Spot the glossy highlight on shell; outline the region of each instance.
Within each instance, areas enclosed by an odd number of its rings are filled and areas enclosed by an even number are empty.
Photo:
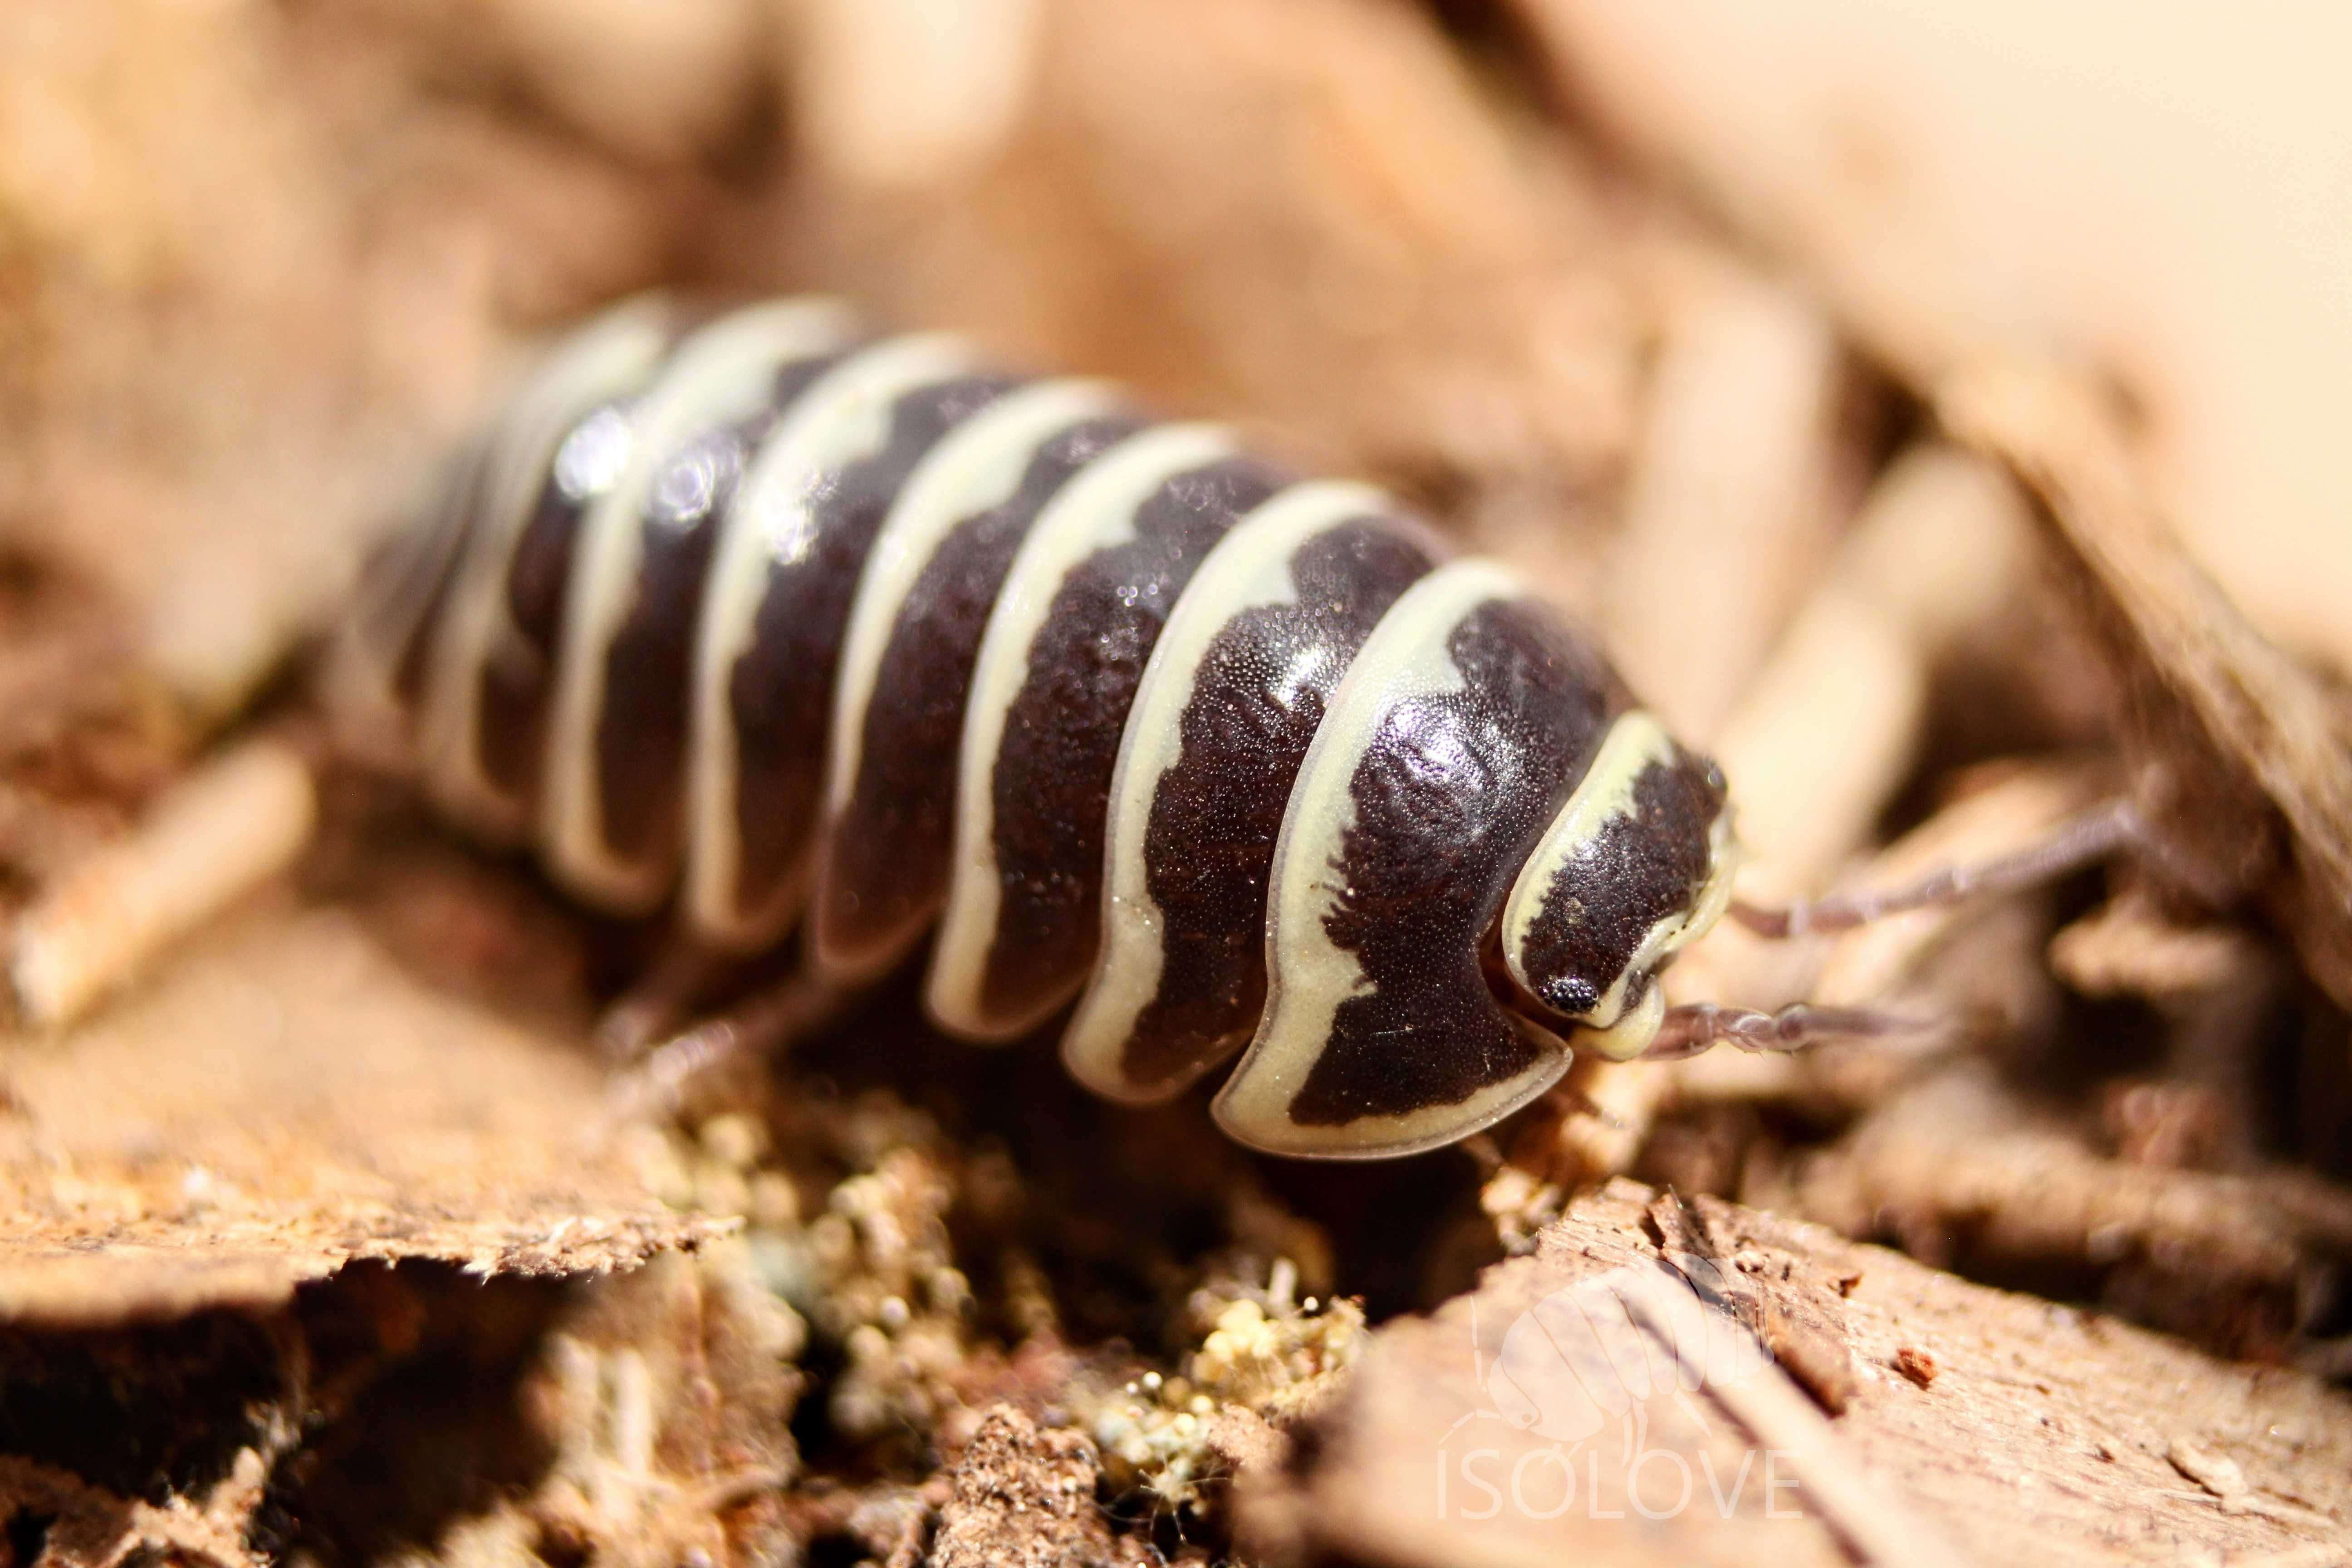
[[[1101,383],[1003,374],[950,336],[879,334],[834,300],[791,300],[698,316],[667,298],[622,304],[560,343],[457,464],[440,509],[372,571],[333,667],[338,716],[373,749],[404,754],[444,814],[487,839],[532,846],[553,880],[591,906],[638,916],[668,907],[698,943],[745,953],[798,936],[820,977],[856,984],[892,969],[931,936],[925,1000],[941,1028],[977,1042],[1018,1038],[1069,1009],[1063,1058],[1090,1089],[1130,1103],[1164,1100],[1240,1051],[1215,1111],[1230,1135],[1269,1152],[1349,1158],[1401,1154],[1459,1140],[1541,1094],[1580,1047],[1631,1058],[1659,1033],[1658,969],[1724,910],[1733,858],[1723,779],[1644,713],[1597,651],[1497,562],[1452,558],[1434,532],[1369,485],[1295,478],[1244,452],[1222,426],[1153,421]]]

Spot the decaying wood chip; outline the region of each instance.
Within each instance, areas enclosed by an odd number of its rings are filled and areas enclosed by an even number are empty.
[[[1876,1482],[1846,1450],[1836,1432],[1798,1391],[1794,1383],[1768,1362],[1752,1376],[1709,1383],[1709,1392],[1769,1451],[1785,1454],[1810,1502],[1821,1511],[1839,1536],[1866,1562],[1892,1568],[1961,1568],[1966,1561],[1942,1531],[1916,1513],[1909,1503]],[[1692,1368],[1684,1342],[1670,1337],[1667,1318],[1645,1302],[1634,1309],[1643,1327],[1670,1345],[1686,1371],[1705,1373],[1705,1366]]]
[[[1860,1387],[1836,1293],[1816,1289],[1809,1278],[1801,1287],[1760,1263],[1759,1255],[1743,1249],[1726,1257],[1719,1241],[1695,1206],[1672,1193],[1649,1206],[1646,1216],[1668,1256],[1698,1258],[1714,1265],[1721,1273],[1748,1328],[1755,1333],[1767,1353],[1831,1415],[1842,1415],[1857,1396]]]
[[[1600,616],[1614,661],[1674,731],[1697,744],[1712,740],[1830,550],[1843,506],[1839,469],[1848,452],[1839,416],[1850,371],[1829,321],[1806,296],[1706,251],[1667,268],[1661,358],[1653,374],[1644,430]]]
[[[2326,1515],[2259,1494],[2251,1485],[2238,1463],[2229,1456],[2184,1438],[2176,1438],[2166,1451],[2166,1458],[2185,1476],[2198,1483],[2214,1497],[2225,1513],[2252,1513],[2292,1522],[2326,1524]]]
[[[622,1267],[712,1230],[651,1196],[619,1147],[604,1140],[604,1074],[578,1042],[521,1027],[433,992],[394,966],[345,913],[292,909],[268,896],[199,942],[139,993],[89,1023],[53,1037],[0,1036],[0,1318],[83,1324],[180,1313],[210,1304],[270,1306],[356,1258],[438,1258],[479,1270],[564,1273]]]
[[[1775,1363],[1827,1414],[1833,1416],[1844,1414],[1859,1389],[1851,1353],[1841,1341],[1793,1321],[1769,1291],[1761,1298],[1758,1337]]]
[[[2143,887],[2135,887],[2055,934],[2048,951],[2053,969],[2074,990],[2093,997],[2135,994],[2162,1001],[2184,1001],[2218,993],[2243,994],[2262,988],[2273,967],[2257,938],[2242,928],[2216,923],[2185,924],[2162,909]]]
[[[2077,585],[2090,623],[2116,665],[2129,697],[2125,732],[2148,815],[2202,886],[2189,889],[2215,901],[2257,893],[2271,906],[2312,973],[2341,1005],[2352,1005],[2352,717],[2342,700],[2252,627],[2179,545],[2111,412],[2077,383],[2050,369],[1999,361],[1949,373],[1934,385],[1935,407],[1955,437],[2011,465],[2042,502],[2046,527],[2078,567]]]
[[[1275,1496],[1252,1502],[1316,1552],[1403,1564],[1594,1563],[1843,1563],[1853,1560],[1812,1489],[1846,1485],[1909,1510],[1979,1562],[2098,1561],[2169,1565],[2196,1552],[2252,1556],[2338,1542],[2341,1478],[2352,1465],[2352,1399],[2309,1376],[2216,1363],[2158,1334],[1956,1279],[1888,1251],[1851,1244],[1822,1229],[1701,1197],[1693,1209],[1769,1279],[1785,1268],[1808,1293],[1836,1299],[1862,1375],[1859,1395],[1832,1427],[1786,1381],[1708,1373],[1687,1382],[1694,1416],[1653,1371],[1648,1394],[1574,1429],[1551,1424],[1568,1403],[1531,1418],[1497,1394],[1506,1376],[1543,1388],[1507,1342],[1549,1300],[1578,1300],[1624,1268],[1654,1268],[1654,1191],[1622,1181],[1577,1201],[1531,1255],[1494,1268],[1473,1295],[1378,1330],[1350,1394],[1323,1420]],[[2275,1496],[2312,1500],[2314,1511],[2293,1519],[2223,1511],[2183,1486],[2167,1453],[2181,1431],[2223,1431]],[[1888,1388],[1901,1346],[1936,1345],[1935,1398]],[[1872,1561],[1931,1561],[1919,1535],[1873,1536]],[[1638,1513],[1622,1479],[1628,1453],[1652,1454],[1639,1484],[1650,1513]],[[1557,1454],[1573,1458],[1578,1489],[1563,1508]],[[1692,1473],[1696,1500],[1676,1510],[1679,1472],[1669,1453]],[[1711,1414],[1721,1384],[1731,1420]],[[1795,1488],[1798,1449],[1812,1468]]]
[[[2063,1264],[2102,1278],[2114,1306],[2238,1354],[2279,1354],[2295,1331],[2302,1282],[2312,1268],[2352,1258],[2352,1195],[2293,1170],[2227,1175],[2107,1160],[1979,1073],[1957,1071],[1915,1088],[1884,1106],[1843,1141],[1803,1161],[1789,1200],[1797,1211],[1854,1236],[1893,1237],[1927,1262],[2000,1272]]]
[[[54,1028],[76,1020],[102,996],[135,979],[160,951],[217,918],[233,902],[292,865],[309,841],[318,815],[310,767],[301,756],[282,742],[263,739],[245,742],[209,763],[173,788],[131,835],[69,869],[19,919],[13,941],[11,975],[22,1014],[37,1027]]]
[[[1843,542],[1769,660],[1752,671],[1714,749],[1733,782],[1742,836],[1757,858],[1744,880],[1752,898],[1817,895],[1845,858],[1866,845],[1878,816],[1912,766],[1926,718],[1929,671],[1958,638],[1990,619],[2017,589],[2026,561],[2026,521],[2022,500],[1997,470],[1947,446],[1927,443],[1899,457],[1876,481]]]

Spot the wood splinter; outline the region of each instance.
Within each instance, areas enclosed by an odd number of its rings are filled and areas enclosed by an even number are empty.
[[[142,971],[153,957],[291,865],[310,840],[318,815],[314,782],[304,759],[283,742],[260,738],[220,754],[172,791],[138,828],[66,871],[18,921],[9,952],[9,975],[20,1016],[36,1027],[55,1029],[73,1022]]]

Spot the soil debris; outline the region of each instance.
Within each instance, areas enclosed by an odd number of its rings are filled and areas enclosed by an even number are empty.
[[[1923,1390],[1931,1387],[1941,1368],[1931,1352],[1920,1346],[1907,1344],[1897,1347],[1891,1363],[1895,1371]]]
[[[1097,1470],[1093,1449],[1082,1437],[1066,1431],[1042,1431],[1026,1416],[1011,1405],[997,1405],[985,1412],[977,1431],[951,1472],[952,1494],[943,1509],[928,1561],[937,1568],[1105,1568],[1113,1561],[1113,1543],[1095,1501]]]

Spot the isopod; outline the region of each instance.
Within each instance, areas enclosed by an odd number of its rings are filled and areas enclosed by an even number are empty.
[[[1461,1140],[1545,1092],[1581,1048],[1612,1058],[1801,1043],[1822,1020],[1664,1005],[1657,973],[1727,909],[1737,857],[1724,777],[1643,709],[1597,650],[1499,562],[1452,556],[1433,531],[1370,485],[1291,477],[1242,450],[1223,426],[1151,420],[1099,382],[1004,375],[950,335],[877,335],[838,302],[787,300],[698,318],[673,300],[646,297],[613,309],[556,348],[458,466],[439,513],[381,563],[341,644],[338,706],[358,731],[404,749],[442,812],[488,839],[533,845],[553,880],[593,907],[642,916],[669,904],[694,942],[739,954],[769,949],[799,928],[816,976],[854,985],[898,964],[935,926],[924,999],[941,1028],[977,1042],[1020,1037],[1076,1003],[1061,1047],[1069,1071],[1097,1092],[1129,1103],[1164,1100],[1240,1050],[1213,1112],[1231,1137],[1277,1154],[1395,1156]]]

